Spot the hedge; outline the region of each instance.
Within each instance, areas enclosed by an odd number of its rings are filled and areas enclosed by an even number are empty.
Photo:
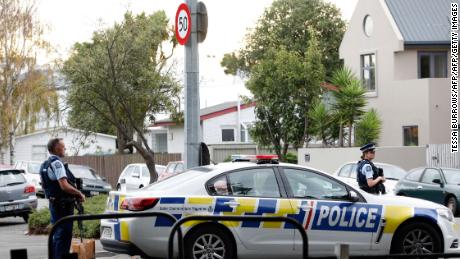
[[[30,215],[28,223],[29,234],[48,234],[51,228],[50,221],[50,213],[48,208],[42,208],[42,209],[35,211]],[[99,195],[93,197],[87,198],[84,204],[84,209],[85,214],[101,214],[104,212],[106,205],[107,195]],[[82,236],[85,238],[100,238],[100,220],[93,220],[91,221],[83,221],[83,231]],[[77,222],[74,222],[73,233],[75,237],[79,237],[80,233]],[[75,215],[79,212],[75,211]]]

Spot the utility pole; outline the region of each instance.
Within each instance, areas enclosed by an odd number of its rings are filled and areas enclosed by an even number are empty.
[[[197,0],[185,0],[191,12],[191,32],[190,37],[185,47],[185,111],[184,115],[185,129],[185,147],[184,160],[186,168],[191,168],[199,165],[199,147],[200,125],[200,117],[199,112],[200,108],[199,89],[199,70],[198,41],[197,18]]]

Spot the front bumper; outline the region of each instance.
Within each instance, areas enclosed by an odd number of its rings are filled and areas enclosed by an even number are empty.
[[[143,257],[144,258],[152,258],[145,254],[135,245],[129,242],[119,241],[115,240],[101,239],[100,241],[104,250],[106,250],[110,252],[124,254],[128,254],[132,256],[135,255],[139,255]]]
[[[0,202],[0,217],[19,216],[30,213],[35,209],[37,208],[38,201],[36,196],[30,196],[29,198],[21,200],[18,200],[10,202]]]

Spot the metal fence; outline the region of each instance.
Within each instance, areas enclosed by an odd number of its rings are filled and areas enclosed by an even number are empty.
[[[427,146],[426,152],[426,156],[427,166],[432,167],[443,167],[456,168],[460,168],[460,153],[450,153],[450,144],[431,144]]]
[[[106,178],[108,183],[110,183],[114,188],[118,180],[119,176],[126,165],[133,163],[145,163],[144,159],[138,154],[131,154],[127,155],[119,155],[97,156],[75,156],[67,157],[64,159],[66,163],[72,164],[85,165],[90,167],[94,169],[100,175]],[[160,154],[155,154],[155,163],[161,165],[165,165],[171,161],[177,161],[181,160],[181,154],[158,153]]]

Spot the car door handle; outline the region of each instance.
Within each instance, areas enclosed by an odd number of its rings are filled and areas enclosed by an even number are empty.
[[[240,204],[239,202],[233,201],[227,201],[229,202],[224,202],[223,204],[233,208],[239,206]]]
[[[313,207],[310,205],[299,205],[298,208],[304,210],[304,211],[308,211],[312,209]]]
[[[418,187],[417,185],[417,189],[423,189],[423,187],[419,185]]]

